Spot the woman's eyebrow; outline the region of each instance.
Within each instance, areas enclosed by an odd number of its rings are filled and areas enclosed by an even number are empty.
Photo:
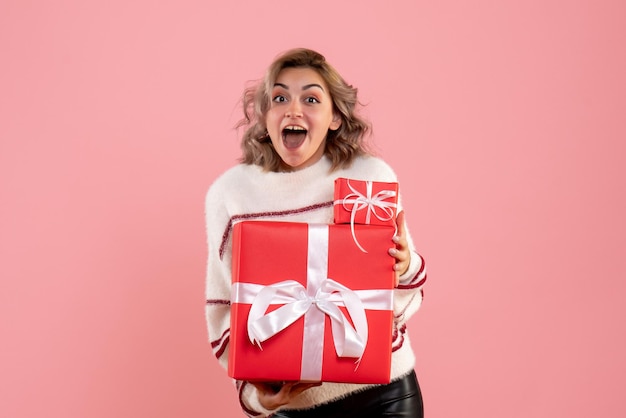
[[[313,84],[309,84],[302,87],[304,88],[301,89],[306,90],[315,87],[319,88],[320,89],[324,92],[325,91],[323,87],[321,85],[314,83]]]
[[[319,84],[313,83],[311,84],[303,85],[302,90],[305,90],[316,87],[320,89],[324,92],[325,92],[324,88]],[[286,89],[284,90],[289,90],[289,87],[286,85],[285,84],[276,82],[275,84],[274,82],[274,87],[280,87]]]

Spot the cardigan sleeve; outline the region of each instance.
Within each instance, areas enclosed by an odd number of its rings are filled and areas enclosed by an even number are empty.
[[[394,290],[394,330],[392,344],[392,349],[399,349],[402,345],[404,341],[404,335],[406,331],[406,323],[411,316],[420,308],[423,297],[423,287],[426,281],[427,277],[425,262],[421,255],[417,253],[411,236],[408,227],[405,227],[408,244],[410,251],[410,259],[409,266],[406,272],[400,276],[398,285]]]
[[[229,216],[223,200],[223,195],[219,186],[214,184],[207,193],[205,203],[205,211],[208,247],[208,257],[205,288],[206,302],[205,312],[209,338],[213,352],[221,365],[226,369],[228,362],[228,347],[230,335],[230,297],[231,275],[231,251],[221,251],[224,232],[229,224]]]
[[[232,247],[229,239],[230,225],[230,217],[225,202],[224,186],[218,180],[208,191],[205,202],[205,212],[208,247],[208,256],[205,291],[206,295],[206,303],[205,312],[209,338],[213,353],[222,367],[228,369],[228,362],[230,334],[230,301],[232,266]],[[273,411],[266,410],[259,404],[256,388],[247,382],[236,381],[241,409],[244,414],[249,417],[261,418],[269,416]]]
[[[423,295],[422,288],[426,280],[426,272],[424,260],[417,252],[409,230],[408,221],[405,227],[408,244],[411,256],[408,270],[400,277],[399,285],[394,291],[394,324],[396,328],[394,331],[394,347],[398,348],[402,343],[402,337],[406,328],[405,323],[420,307]],[[398,213],[403,211],[402,200],[402,191],[406,189],[401,181],[399,181],[395,172],[386,162],[377,158],[369,158],[364,161],[366,170],[362,173],[364,179],[387,182],[396,182],[400,183],[397,209]]]
[[[394,322],[393,349],[395,350],[401,347],[403,343],[406,330],[406,323],[411,316],[420,308],[423,297],[423,287],[426,281],[426,274],[425,261],[418,253],[411,235],[408,223],[405,226],[406,236],[410,253],[410,259],[409,266],[406,272],[400,276],[399,284],[394,291]],[[404,210],[402,203],[402,191],[406,189],[398,179],[392,168],[383,161],[379,160],[375,162],[378,167],[376,171],[380,177],[373,180],[392,182],[396,182],[400,183],[397,209],[398,213]]]

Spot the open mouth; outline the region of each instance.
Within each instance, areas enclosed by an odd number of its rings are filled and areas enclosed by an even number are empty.
[[[293,149],[297,148],[302,145],[305,139],[307,134],[307,130],[299,126],[288,126],[282,130],[282,137],[283,143],[287,149]]]

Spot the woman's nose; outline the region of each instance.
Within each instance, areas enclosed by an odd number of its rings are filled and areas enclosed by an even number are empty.
[[[301,117],[302,115],[302,111],[300,102],[296,100],[292,101],[291,101],[286,111],[285,117]]]

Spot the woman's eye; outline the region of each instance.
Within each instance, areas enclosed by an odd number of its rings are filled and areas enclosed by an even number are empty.
[[[307,103],[320,103],[318,99],[314,97],[308,97],[306,100]]]
[[[286,99],[285,97],[281,95],[276,95],[272,100],[272,101],[277,103],[281,103],[286,101]]]

